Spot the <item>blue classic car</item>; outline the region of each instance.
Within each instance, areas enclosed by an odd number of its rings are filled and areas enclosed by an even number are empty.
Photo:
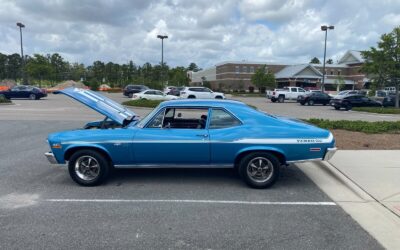
[[[84,186],[92,186],[100,184],[106,180],[112,168],[190,168],[235,168],[246,183],[253,188],[264,188],[273,185],[279,176],[280,167],[293,162],[315,160],[327,160],[336,152],[335,140],[329,131],[292,119],[273,116],[254,109],[241,102],[226,100],[176,100],[163,102],[143,119],[139,119],[135,113],[115,102],[93,91],[74,88],[68,88],[58,92],[71,97],[106,116],[104,120],[87,124],[84,129],[54,133],[47,136],[51,151],[45,154],[50,162],[56,164],[67,164],[71,178],[77,183]]]

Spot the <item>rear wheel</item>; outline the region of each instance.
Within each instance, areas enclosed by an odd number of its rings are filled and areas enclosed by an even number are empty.
[[[30,100],[36,100],[37,99],[35,94],[30,94],[29,97]]]
[[[239,170],[241,176],[247,185],[254,188],[266,188],[271,186],[275,183],[279,176],[280,167],[280,163],[276,156],[270,153],[264,152],[254,152],[256,153],[251,153],[246,156],[240,161]]]
[[[338,106],[334,106],[335,110],[340,110],[340,107]]]
[[[215,99],[223,99],[222,96],[216,96]]]
[[[271,98],[271,100],[274,104],[277,100],[275,98]]]
[[[306,102],[302,101],[299,103],[304,106],[306,104],[304,103]]]
[[[191,95],[187,97],[189,98],[187,99],[193,99],[197,98],[193,95]]]
[[[349,103],[347,103],[345,107],[346,112],[347,111],[352,109],[352,105]]]
[[[279,96],[278,98],[278,102],[283,103],[285,99],[285,97],[283,96]]]
[[[308,105],[313,106],[314,105],[314,101],[313,100],[309,100],[308,103]]]
[[[84,186],[95,186],[100,184],[105,181],[108,176],[110,169],[110,164],[104,156],[98,152],[93,150],[79,150],[73,154],[69,160],[69,164],[68,168],[71,178],[78,184]]]

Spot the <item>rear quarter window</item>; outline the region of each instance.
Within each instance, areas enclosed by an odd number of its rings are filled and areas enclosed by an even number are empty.
[[[241,122],[235,117],[224,109],[212,109],[212,111],[210,123],[209,128],[211,129],[215,129],[232,127],[241,125]]]

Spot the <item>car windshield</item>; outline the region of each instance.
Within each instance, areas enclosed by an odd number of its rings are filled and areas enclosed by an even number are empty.
[[[147,115],[137,123],[135,123],[137,127],[142,128],[143,128],[146,123],[158,112],[159,108],[159,106],[157,106],[154,110]]]

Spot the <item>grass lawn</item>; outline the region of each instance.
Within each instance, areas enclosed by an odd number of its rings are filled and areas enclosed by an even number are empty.
[[[376,122],[358,121],[341,120],[335,121],[331,120],[319,119],[311,118],[313,119],[305,119],[304,121],[308,122],[322,128],[327,129],[335,129],[360,132],[371,134],[386,133],[390,133],[395,134],[400,133],[400,121],[380,121]]]
[[[389,114],[400,114],[400,108],[384,107],[353,107],[352,110],[357,111],[368,112],[372,113]]]
[[[141,107],[154,108],[158,106],[162,101],[156,100],[146,100],[140,99],[138,100],[132,100],[123,102],[122,105],[130,106]]]

